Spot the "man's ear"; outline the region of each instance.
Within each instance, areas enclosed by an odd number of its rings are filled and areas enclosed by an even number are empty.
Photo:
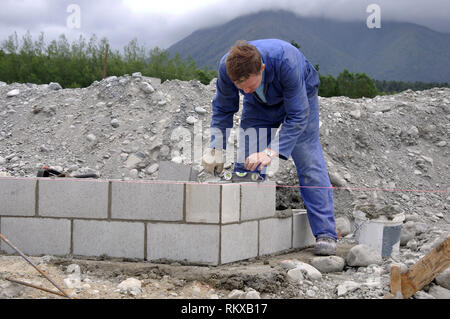
[[[262,64],[261,69],[261,71],[262,73],[265,69],[265,64]]]

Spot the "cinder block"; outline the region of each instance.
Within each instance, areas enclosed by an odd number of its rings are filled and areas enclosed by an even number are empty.
[[[272,218],[264,220],[259,221],[260,225],[259,236],[259,255],[271,254],[274,253],[292,248],[292,216],[285,218]]]
[[[4,178],[0,178],[0,216],[31,216],[35,215],[35,197],[36,179],[24,179]]]
[[[312,232],[307,216],[306,210],[293,209],[293,248],[304,248],[312,246],[315,244],[315,238]]]
[[[221,223],[223,224],[237,222],[239,221],[240,213],[240,184],[222,184],[222,205],[221,212],[222,210]]]
[[[190,165],[181,164],[170,161],[159,161],[159,168],[158,179],[168,181],[197,181],[198,170],[196,170]]]
[[[44,218],[31,218],[9,217],[1,217],[1,232],[12,244],[23,252],[28,255],[44,255],[46,254],[64,256],[70,253],[70,241],[71,229],[69,220]],[[9,253],[16,253],[11,247],[2,241],[0,244],[1,249]]]
[[[119,219],[155,220],[168,221],[179,221],[183,220],[184,185],[180,184],[146,183],[118,181],[113,181],[112,186],[111,211],[111,217]]]
[[[276,202],[275,183],[271,182],[257,183],[250,182],[248,183],[241,183],[241,219],[242,221],[254,219],[259,219],[269,217],[274,217],[276,209]]]
[[[87,218],[107,218],[108,204],[108,181],[99,181],[84,179],[77,180],[73,179],[47,179],[39,178],[39,216]]]
[[[258,255],[258,221],[244,222],[246,223],[223,225],[221,231],[221,263],[223,264],[255,257]]]
[[[144,237],[145,227],[143,223],[135,222],[98,221],[79,220],[74,220],[73,233],[73,255],[94,256],[106,255],[112,257],[135,258],[144,259]]]
[[[213,223],[219,223],[220,213],[220,193],[221,189],[220,185],[202,183],[200,184],[186,184],[186,222]]]
[[[217,265],[219,256],[219,225],[206,225],[154,223],[149,223],[147,226],[147,261],[163,259],[175,261],[186,261],[192,263]]]

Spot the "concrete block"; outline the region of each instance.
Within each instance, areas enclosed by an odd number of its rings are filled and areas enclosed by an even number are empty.
[[[141,183],[138,182],[112,181],[111,210],[111,217],[119,219],[154,220],[169,221],[183,221],[184,184]]]
[[[219,223],[220,213],[220,193],[221,189],[220,185],[202,183],[200,184],[186,184],[186,222],[215,223]]]
[[[36,179],[24,179],[4,178],[0,178],[0,216],[31,216],[35,215],[35,197]]]
[[[206,264],[217,265],[219,257],[219,225],[202,225],[162,223],[149,223],[147,226],[147,261],[163,259],[175,261],[186,261],[190,263]]]
[[[235,224],[223,225],[221,231],[221,263],[223,264],[255,257],[258,255],[258,221],[251,221],[239,224]]]
[[[106,255],[110,257],[116,257],[144,259],[144,245],[145,241],[144,238],[145,226],[143,223],[135,222],[98,221],[81,220],[74,220],[73,231],[73,255],[96,256]]]
[[[242,221],[254,219],[258,219],[268,217],[272,217],[275,215],[276,207],[276,202],[275,183],[271,182],[257,183],[248,182],[250,183],[241,183],[241,219]]]
[[[221,223],[223,224],[237,222],[239,221],[240,213],[240,184],[222,184],[222,192]]]
[[[298,209],[293,209],[293,248],[304,248],[312,246],[315,244],[315,238],[312,232],[307,216],[306,210]]]
[[[159,161],[159,172],[158,179],[168,181],[197,181],[198,170],[196,170],[190,165],[181,164],[170,161]]]
[[[260,225],[259,236],[259,255],[262,255],[274,253],[292,248],[292,216],[287,218],[272,218],[264,220],[259,221]]]
[[[46,254],[64,256],[70,253],[70,248],[71,226],[69,220],[44,218],[31,218],[9,217],[1,217],[1,233],[16,247],[24,253],[28,255],[44,255]],[[15,251],[3,241],[0,242],[0,249],[9,253],[15,253]]]
[[[108,210],[108,181],[98,181],[86,179],[74,180],[76,179],[47,179],[39,178],[39,216],[87,218],[107,218]]]

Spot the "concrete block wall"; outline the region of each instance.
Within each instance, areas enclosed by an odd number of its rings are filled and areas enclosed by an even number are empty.
[[[275,184],[267,183],[217,184],[165,181],[129,181],[59,178],[18,178],[0,177],[0,232],[25,254],[38,256],[47,254],[59,256],[104,256],[154,261],[177,261],[205,265],[218,265],[265,255],[309,247],[315,242],[304,210],[294,210],[293,214],[278,219],[275,208]],[[0,242],[0,252],[15,253],[6,243]]]

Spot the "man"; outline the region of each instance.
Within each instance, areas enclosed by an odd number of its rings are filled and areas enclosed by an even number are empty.
[[[238,153],[245,156],[239,156],[233,170],[238,173],[250,173],[259,172],[261,179],[265,178],[264,170],[275,156],[285,160],[292,156],[298,175],[301,195],[306,207],[308,219],[313,233],[316,238],[315,255],[335,255],[337,238],[335,226],[333,194],[319,138],[319,120],[318,89],[320,82],[317,71],[299,50],[287,42],[276,39],[266,39],[247,42],[238,40],[228,53],[221,59],[218,71],[217,92],[212,104],[211,139],[211,147],[206,152],[203,159],[203,167],[210,173],[223,171],[223,152],[233,124],[233,116],[239,109],[239,91],[244,97],[242,115],[240,125],[240,143]],[[246,134],[251,129],[256,133],[256,138],[252,138],[252,134]],[[273,136],[276,130],[282,124],[277,136]]]

